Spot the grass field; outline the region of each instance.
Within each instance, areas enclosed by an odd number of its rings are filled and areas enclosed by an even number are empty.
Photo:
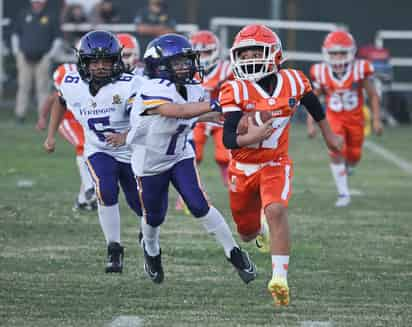
[[[44,135],[29,127],[16,127],[5,110],[0,113],[0,242],[0,325],[29,327],[76,326],[321,326],[412,326],[412,176],[373,153],[365,151],[363,161],[350,180],[351,187],[361,191],[363,196],[354,197],[352,207],[338,210],[333,207],[336,194],[329,170],[326,150],[320,139],[308,140],[301,125],[293,125],[291,151],[295,164],[294,194],[290,206],[290,219],[293,241],[289,278],[292,296],[289,308],[275,309],[266,288],[270,273],[270,256],[259,254],[251,244],[244,244],[259,268],[259,277],[246,287],[223,257],[223,252],[194,219],[177,213],[171,205],[167,222],[162,226],[161,239],[165,272],[165,283],[156,286],[143,273],[142,251],[136,245],[137,221],[121,199],[123,243],[126,247],[124,273],[120,275],[107,275],[103,273],[106,249],[96,214],[75,214],[71,208],[79,184],[72,147],[60,138],[56,154],[48,156],[42,150]],[[232,225],[226,191],[221,185],[209,145],[207,158],[201,168],[201,174],[211,199]],[[387,130],[382,139],[371,138],[407,160],[412,161],[412,131],[411,127]],[[132,316],[122,323],[110,322],[120,316]],[[132,324],[134,317],[138,317],[144,322]]]

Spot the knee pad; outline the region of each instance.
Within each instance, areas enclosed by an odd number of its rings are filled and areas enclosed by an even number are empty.
[[[198,218],[203,217],[208,213],[210,209],[209,205],[206,200],[201,200],[203,201],[198,201],[195,203],[187,203],[188,208],[194,217]]]
[[[164,222],[165,218],[165,214],[161,213],[162,212],[158,212],[156,213],[146,213],[145,220],[146,218],[146,223],[152,227],[157,227],[161,225]]]

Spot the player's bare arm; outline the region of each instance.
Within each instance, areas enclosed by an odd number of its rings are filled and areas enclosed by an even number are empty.
[[[317,123],[319,127],[326,144],[330,151],[335,152],[339,152],[342,150],[343,144],[343,138],[339,135],[335,134],[331,129],[326,119],[321,120]]]
[[[331,151],[336,152],[340,151],[343,145],[343,139],[339,136],[333,133],[326,119],[326,117],[321,104],[316,94],[311,91],[302,98],[301,103],[305,106],[311,117],[315,121],[316,121],[320,129],[326,144]]]
[[[41,112],[39,116],[39,118],[36,124],[36,129],[38,130],[42,130],[46,129],[47,125],[47,120],[53,104],[54,102],[57,98],[57,93],[53,92],[52,94],[48,95],[42,107]]]
[[[372,80],[370,79],[365,79],[363,82],[364,87],[367,93],[370,104],[371,110],[372,110],[373,118],[372,124],[373,130],[376,135],[381,135],[383,131],[383,128],[380,115],[380,100],[375,87]]]
[[[204,114],[203,114],[200,116],[199,117],[198,122],[211,122],[217,124],[223,125],[222,116],[222,114],[218,112],[209,112]]]
[[[175,118],[187,118],[187,119],[199,116],[206,113],[213,111],[220,111],[215,109],[214,104],[210,102],[199,102],[197,103],[188,103],[182,104],[172,103],[162,104],[155,108],[147,110],[147,114],[159,114],[166,117]]]
[[[44,143],[44,147],[47,152],[50,153],[54,151],[55,149],[55,136],[59,126],[63,118],[65,110],[66,110],[65,106],[60,98],[59,98],[55,100],[51,109],[51,113],[49,125],[48,130],[48,134],[46,139]]]

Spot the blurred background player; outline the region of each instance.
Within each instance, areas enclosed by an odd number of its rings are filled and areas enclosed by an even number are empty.
[[[172,184],[182,197],[191,213],[203,226],[206,231],[215,236],[217,242],[222,246],[226,258],[236,269],[242,280],[247,283],[256,278],[256,270],[247,253],[239,248],[224,218],[216,208],[210,205],[201,186],[196,166],[194,149],[187,143],[187,136],[198,119],[211,119],[209,112],[220,108],[216,101],[204,102],[204,90],[194,78],[199,69],[198,53],[192,50],[191,44],[185,37],[175,34],[167,34],[152,41],[147,48],[144,58],[146,76],[152,80],[145,82],[138,97],[141,101],[136,100],[131,113],[131,130],[128,134],[127,141],[133,148],[132,165],[139,182],[140,197],[144,211],[144,218],[142,222],[143,246],[146,273],[153,282],[162,283],[164,276],[159,239],[160,225],[164,222],[167,213],[169,185]],[[215,113],[216,118],[221,115]]]
[[[137,14],[134,19],[134,23],[136,24],[136,30],[139,41],[142,49],[146,49],[147,46],[150,41],[157,37],[167,33],[171,33],[175,32],[176,21],[170,16],[167,3],[167,0],[149,0],[147,6],[139,10]]]
[[[137,40],[133,35],[126,33],[120,33],[116,35],[122,47],[122,54],[121,52],[122,59],[125,69],[125,71],[136,75],[143,76],[143,72],[144,68],[142,63],[140,61],[140,48],[139,44]]]
[[[217,100],[220,87],[225,80],[233,78],[229,61],[220,60],[220,43],[216,35],[209,31],[200,31],[193,34],[190,39],[194,49],[200,53],[200,63],[204,70],[204,73],[202,85],[205,89],[211,100]],[[209,136],[213,137],[215,152],[215,160],[219,167],[224,185],[227,186],[227,169],[230,158],[230,152],[223,144],[223,126],[215,123],[197,123],[194,129],[194,138],[196,154],[196,159],[198,164],[202,161],[203,157],[204,147]]]
[[[130,163],[131,155],[130,149],[126,146],[112,146],[108,140],[110,136],[128,131],[130,126],[129,115],[134,98],[143,78],[124,72],[123,64],[121,60],[121,47],[116,37],[111,33],[104,31],[91,31],[81,38],[78,54],[77,71],[66,73],[59,88],[59,98],[53,105],[47,138],[44,143],[45,150],[52,153],[55,148],[55,134],[66,108],[72,111],[75,117],[83,127],[85,138],[85,153],[88,167],[94,181],[98,202],[98,212],[99,220],[107,246],[107,261],[105,269],[106,273],[121,273],[123,269],[123,262],[124,250],[121,244],[119,199],[119,183],[123,190],[127,203],[137,216],[139,224],[142,216],[137,185]]]
[[[318,123],[326,143],[330,150],[338,150],[341,144],[341,139],[331,131],[324,114],[319,100],[313,92],[309,81],[302,72],[291,69],[279,69],[284,60],[281,41],[275,33],[264,25],[248,25],[237,34],[230,52],[233,70],[236,80],[226,82],[222,87],[219,97],[225,117],[223,138],[225,146],[231,150],[232,157],[229,167],[229,193],[231,212],[241,239],[246,242],[255,240],[258,235],[265,236],[270,245],[272,264],[272,277],[268,284],[268,289],[271,293],[276,305],[289,305],[289,290],[287,279],[289,260],[290,242],[287,207],[291,193],[293,170],[288,151],[290,120],[297,109],[299,102],[303,104]],[[271,112],[272,118],[258,126],[254,124],[253,118],[247,116],[247,132],[240,134],[238,129],[243,116],[256,110]],[[261,221],[261,212],[263,208],[270,231],[265,230],[265,226]]]
[[[349,205],[351,200],[347,177],[347,171],[355,166],[361,160],[365,120],[363,110],[365,100],[363,92],[366,91],[373,116],[372,123],[373,131],[379,136],[383,131],[380,115],[380,101],[372,79],[374,70],[370,62],[362,59],[355,59],[356,45],[351,34],[341,29],[328,34],[324,40],[322,50],[324,57],[324,62],[312,66],[310,72],[314,87],[314,93],[326,95],[326,113],[327,119],[333,131],[343,137],[344,145],[341,151],[330,152],[331,162],[330,166],[338,193],[338,198],[335,204],[336,207],[343,207]],[[308,121],[308,133],[310,137],[314,136],[316,131],[313,125],[313,121],[309,116]]]
[[[47,0],[30,0],[30,8],[21,10],[14,24],[14,29],[12,37],[12,51],[16,58],[18,87],[16,95],[16,104],[15,109],[16,121],[20,124],[25,121],[26,113],[31,98],[31,90],[34,82],[36,91],[37,105],[37,114],[40,116],[42,106],[48,94],[49,78],[49,71],[51,64],[51,59],[58,51],[62,43],[59,22],[56,16],[47,9]]]
[[[79,172],[81,182],[79,194],[77,196],[75,202],[74,209],[85,210],[93,210],[97,209],[97,201],[93,182],[86,164],[87,159],[84,155],[84,133],[81,124],[74,118],[73,113],[69,110],[65,110],[62,122],[60,124],[58,130],[61,135],[62,136],[75,147],[76,155],[76,161]],[[59,66],[53,74],[53,79],[54,91],[48,96],[43,105],[36,127],[40,130],[46,129],[49,114],[54,102],[58,100],[58,95],[59,89],[64,77],[68,74],[77,72],[77,66],[72,63],[67,63]]]

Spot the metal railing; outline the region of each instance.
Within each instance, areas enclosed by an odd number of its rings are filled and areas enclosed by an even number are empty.
[[[225,52],[230,48],[229,41],[229,27],[242,27],[249,24],[262,24],[273,29],[280,29],[302,31],[325,32],[329,32],[338,29],[346,29],[346,25],[330,22],[297,21],[291,20],[269,20],[249,18],[216,17],[213,17],[210,22],[210,29],[215,32],[218,36],[224,50]],[[284,51],[285,55],[289,60],[308,61],[321,61],[323,58],[321,52],[297,51]]]
[[[412,40],[412,30],[377,30],[375,38],[375,46],[383,49],[385,40]],[[394,67],[412,67],[412,58],[404,57],[392,57],[390,60],[390,64]],[[395,91],[408,92],[412,92],[412,82],[399,82],[393,81],[389,89]]]

